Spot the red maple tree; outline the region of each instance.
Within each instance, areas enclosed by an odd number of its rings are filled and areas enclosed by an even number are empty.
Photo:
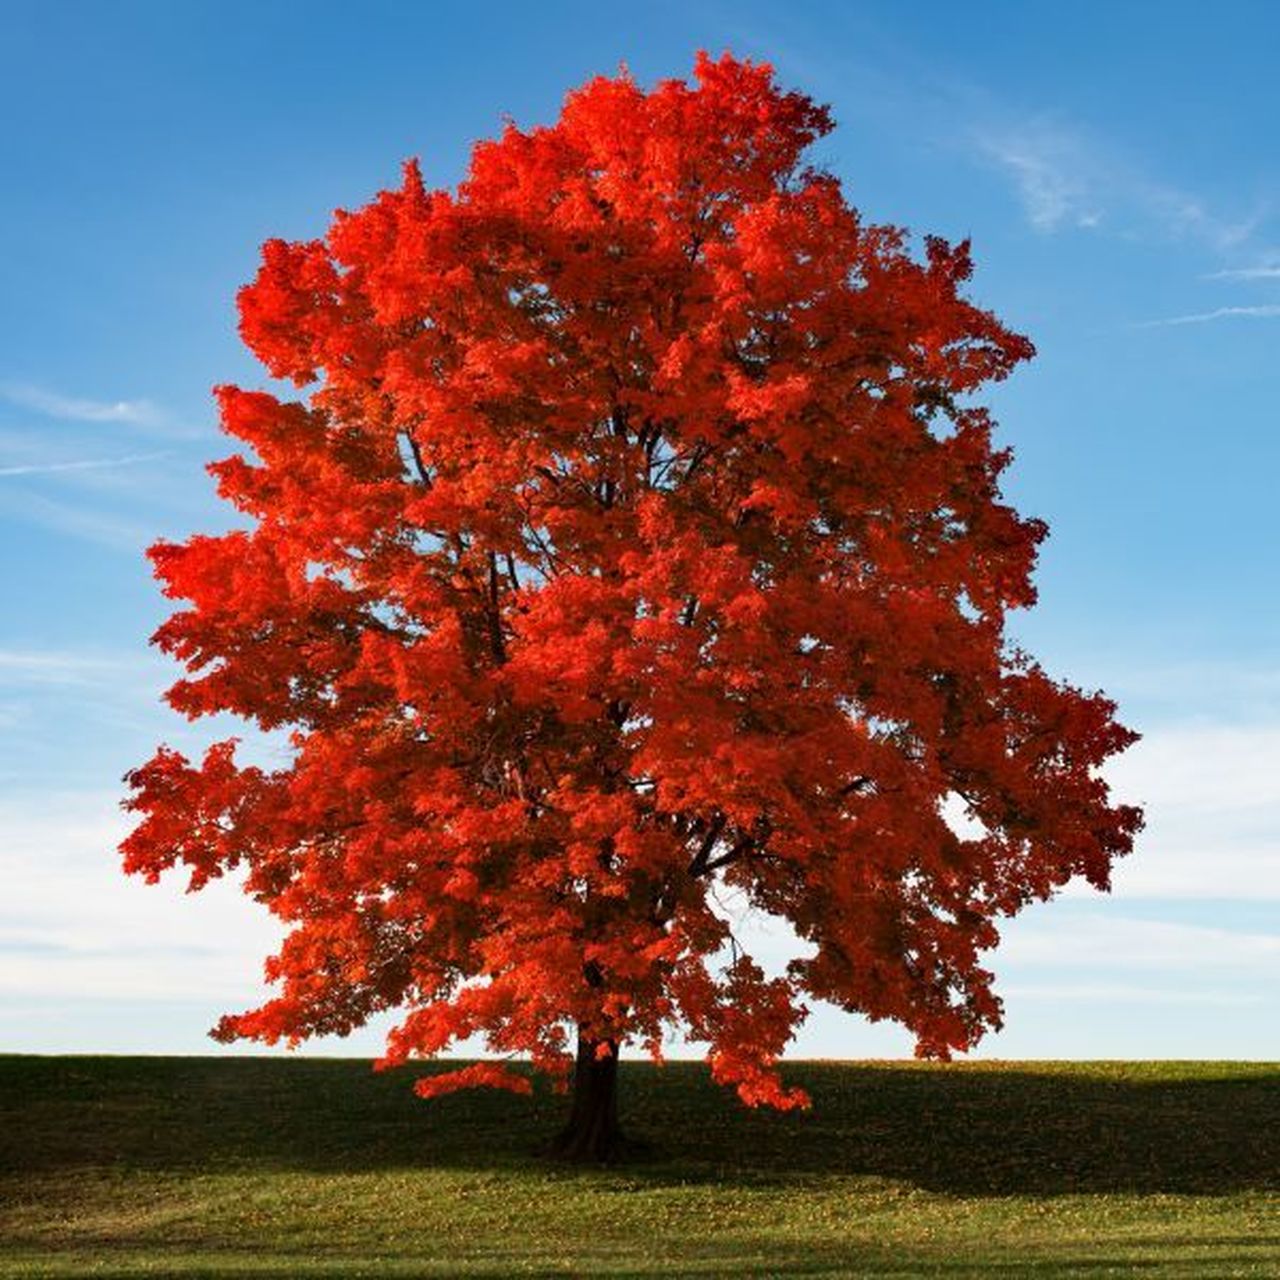
[[[279,992],[258,1009],[222,1019],[214,1035],[275,1041],[351,1031],[380,1010],[405,1009],[382,1063],[430,1056],[473,1034],[575,1089],[561,1153],[599,1159],[617,1150],[616,1065],[619,1047],[638,1042],[656,1057],[672,1027],[707,1045],[711,1072],[750,1105],[806,1106],[804,1092],[781,1084],[775,1065],[812,997],[911,1029],[924,1056],[970,1047],[1001,1015],[981,953],[997,943],[996,921],[1080,875],[1101,889],[1142,822],[1139,810],[1112,804],[1097,766],[1133,741],[1106,698],[1056,682],[1003,639],[1005,611],[1034,602],[1030,574],[1045,527],[1002,502],[998,480],[1009,459],[970,393],[1033,354],[1032,345],[963,297],[969,246],[928,237],[918,261],[903,230],[863,222],[831,175],[803,163],[805,147],[832,127],[826,109],[775,85],[768,65],[699,56],[693,84],[598,77],[570,95],[556,124],[479,143],[457,192],[426,190],[413,163],[399,188],[336,218],[325,240],[266,243],[258,277],[239,294],[242,336],[273,376],[310,389],[301,402],[228,386],[217,389],[224,430],[252,448],[209,467],[250,528],[150,549],[167,596],[188,602],[153,637],[188,669],[167,700],[191,718],[225,711],[292,734],[289,763],[272,771],[237,763],[234,740],[217,744],[196,764],[166,747],[128,777],[140,823],[123,845],[126,869],[152,880],[181,863],[197,887],[232,869],[290,931],[266,973]],[[772,977],[735,943],[714,886],[790,923],[804,953]],[[527,1092],[528,1076],[491,1061],[419,1080],[424,1096],[479,1084]],[[958,804],[980,825],[959,835],[946,816]]]

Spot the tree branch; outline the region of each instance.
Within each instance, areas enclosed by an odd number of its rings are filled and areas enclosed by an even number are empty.
[[[502,631],[499,579],[496,553],[490,549],[488,553],[489,574],[488,579],[489,591],[487,613],[492,654],[497,663],[501,664],[506,662],[505,642]]]
[[[691,861],[687,871],[689,875],[696,878],[707,870],[711,853],[723,832],[727,819],[725,815],[717,813],[713,819],[701,845]]]

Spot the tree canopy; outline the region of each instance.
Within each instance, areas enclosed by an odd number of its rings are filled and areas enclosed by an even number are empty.
[[[289,929],[266,974],[278,991],[259,1008],[222,1019],[215,1035],[275,1041],[351,1031],[382,1010],[403,1009],[384,1062],[431,1055],[473,1034],[563,1083],[636,1043],[656,1057],[673,1028],[706,1047],[712,1073],[750,1105],[805,1106],[775,1066],[812,998],[908,1027],[925,1056],[969,1048],[1001,1015],[983,954],[998,942],[997,922],[1079,876],[1106,889],[1113,859],[1129,851],[1142,814],[1112,801],[1098,766],[1133,741],[1108,699],[1056,681],[1004,638],[1006,612],[1035,602],[1031,574],[1045,527],[1004,502],[999,479],[1010,458],[974,393],[1034,354],[1030,343],[965,297],[970,247],[864,221],[805,150],[832,127],[826,109],[776,85],[768,65],[699,55],[692,82],[596,78],[568,96],[556,123],[479,143],[457,190],[428,190],[412,162],[400,187],[336,218],[323,240],[266,243],[257,278],[239,293],[242,337],[274,378],[292,380],[304,398],[218,387],[222,427],[248,449],[211,465],[221,495],[248,518],[244,529],[151,548],[165,594],[183,603],[153,639],[187,668],[167,700],[188,717],[227,711],[291,736],[288,762],[270,770],[241,762],[230,740],[193,762],[167,747],[128,776],[138,825],[123,845],[126,869],[152,879],[181,865],[195,888],[232,870]],[[799,943],[786,972],[767,972],[741,945],[718,895],[788,922]],[[527,1091],[529,1078],[496,1060],[420,1080],[424,1095],[477,1084]]]

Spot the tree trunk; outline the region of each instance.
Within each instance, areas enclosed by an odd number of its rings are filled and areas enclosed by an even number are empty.
[[[624,1144],[617,1116],[617,1080],[618,1046],[615,1041],[595,1041],[585,1037],[579,1032],[571,1111],[566,1125],[552,1142],[550,1152],[555,1158],[578,1163],[607,1163],[618,1159],[623,1153]],[[599,1052],[602,1044],[606,1051],[602,1056]]]

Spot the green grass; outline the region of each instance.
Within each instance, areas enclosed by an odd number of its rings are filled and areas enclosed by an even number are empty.
[[[909,1064],[797,1063],[786,1074],[813,1092],[813,1112],[789,1116],[744,1111],[694,1064],[623,1065],[623,1116],[657,1148],[645,1162],[611,1170],[562,1168],[544,1162],[535,1151],[553,1129],[564,1099],[471,1093],[426,1103],[410,1094],[411,1070],[375,1076],[363,1062],[309,1059],[0,1057],[0,1276],[623,1276],[627,1277],[852,1276],[1280,1276],[1280,1066],[1241,1063]]]

